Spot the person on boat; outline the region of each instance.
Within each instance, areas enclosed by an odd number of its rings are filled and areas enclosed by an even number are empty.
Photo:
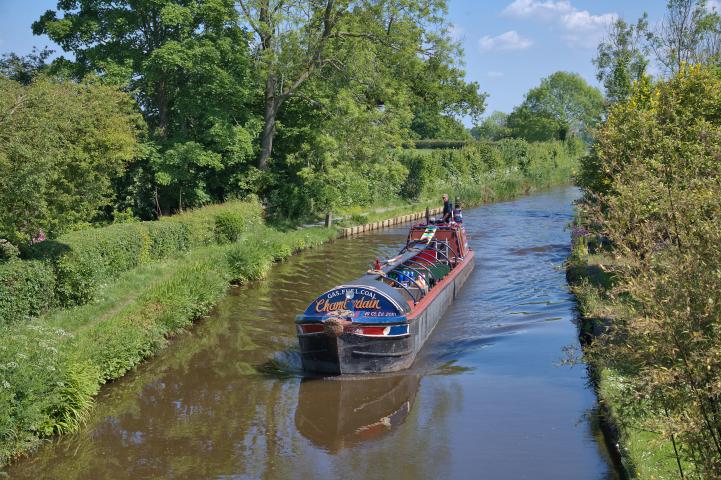
[[[448,194],[442,194],[443,204],[443,212],[442,219],[443,223],[448,223],[451,219],[453,215],[453,206],[449,199]]]
[[[461,224],[463,221],[462,215],[461,204],[459,198],[457,197],[455,201],[455,203],[453,211],[453,218],[455,222]]]

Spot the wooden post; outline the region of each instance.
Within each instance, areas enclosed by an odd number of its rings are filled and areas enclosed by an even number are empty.
[[[429,207],[426,207],[425,213],[426,223],[429,223],[430,221],[430,212]]]
[[[325,221],[325,227],[328,228],[332,226],[332,221],[333,221],[331,212],[329,212],[326,214]]]

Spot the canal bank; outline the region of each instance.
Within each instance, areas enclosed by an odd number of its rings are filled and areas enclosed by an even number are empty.
[[[586,359],[589,363],[590,377],[598,397],[600,426],[604,434],[606,442],[625,478],[669,480],[680,478],[677,455],[671,440],[643,427],[643,422],[658,414],[638,408],[632,412],[621,407],[633,393],[629,391],[623,374],[605,366],[598,359],[591,357]],[[623,314],[608,296],[614,282],[609,270],[617,260],[611,256],[598,251],[589,252],[589,239],[584,235],[574,235],[571,254],[566,265],[567,280],[578,302],[579,318],[579,338],[584,347],[591,346],[595,338],[605,333],[615,318]],[[691,466],[683,462],[683,467],[686,472],[692,471]]]
[[[271,478],[341,477],[346,478],[477,478],[480,471],[489,478],[616,478],[593,423],[594,395],[587,387],[586,368],[561,366],[564,347],[577,344],[573,297],[568,293],[560,266],[570,251],[564,225],[570,221],[575,190],[563,189],[466,211],[466,224],[479,261],[461,296],[444,317],[412,369],[396,377],[342,381],[305,380],[300,373],[293,318],[322,290],[358,275],[375,256],[391,256],[405,240],[405,228],[390,228],[331,243],[302,253],[274,267],[265,281],[234,289],[214,310],[212,321],[204,321],[171,343],[158,357],[102,390],[86,428],[42,446],[35,455],[8,468],[11,478],[206,478],[210,477]]]

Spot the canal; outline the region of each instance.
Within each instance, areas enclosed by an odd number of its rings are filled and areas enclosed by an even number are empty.
[[[188,478],[247,479],[341,478],[346,479],[618,479],[596,425],[595,400],[583,365],[564,365],[564,349],[577,346],[574,301],[567,288],[562,265],[569,252],[569,235],[565,228],[572,215],[572,202],[579,194],[574,188],[563,188],[512,201],[490,205],[463,212],[471,244],[477,255],[475,268],[459,296],[439,324],[411,370],[396,375],[344,380],[304,379],[300,370],[293,319],[317,294],[364,272],[375,257],[392,256],[405,241],[406,228],[389,229],[340,241],[300,254],[277,266],[266,281],[232,290],[213,313],[136,371],[102,389],[93,416],[80,432],[46,443],[36,453],[5,471],[11,478],[102,479]]]

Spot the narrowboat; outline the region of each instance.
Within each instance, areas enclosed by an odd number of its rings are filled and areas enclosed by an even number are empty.
[[[383,262],[378,259],[368,272],[356,280],[337,286],[317,297],[296,320],[303,370],[324,374],[355,374],[392,372],[408,368],[448,307],[453,301],[474,267],[474,252],[469,248],[463,224],[452,222],[439,224],[428,221],[411,226],[405,245],[398,255]]]

